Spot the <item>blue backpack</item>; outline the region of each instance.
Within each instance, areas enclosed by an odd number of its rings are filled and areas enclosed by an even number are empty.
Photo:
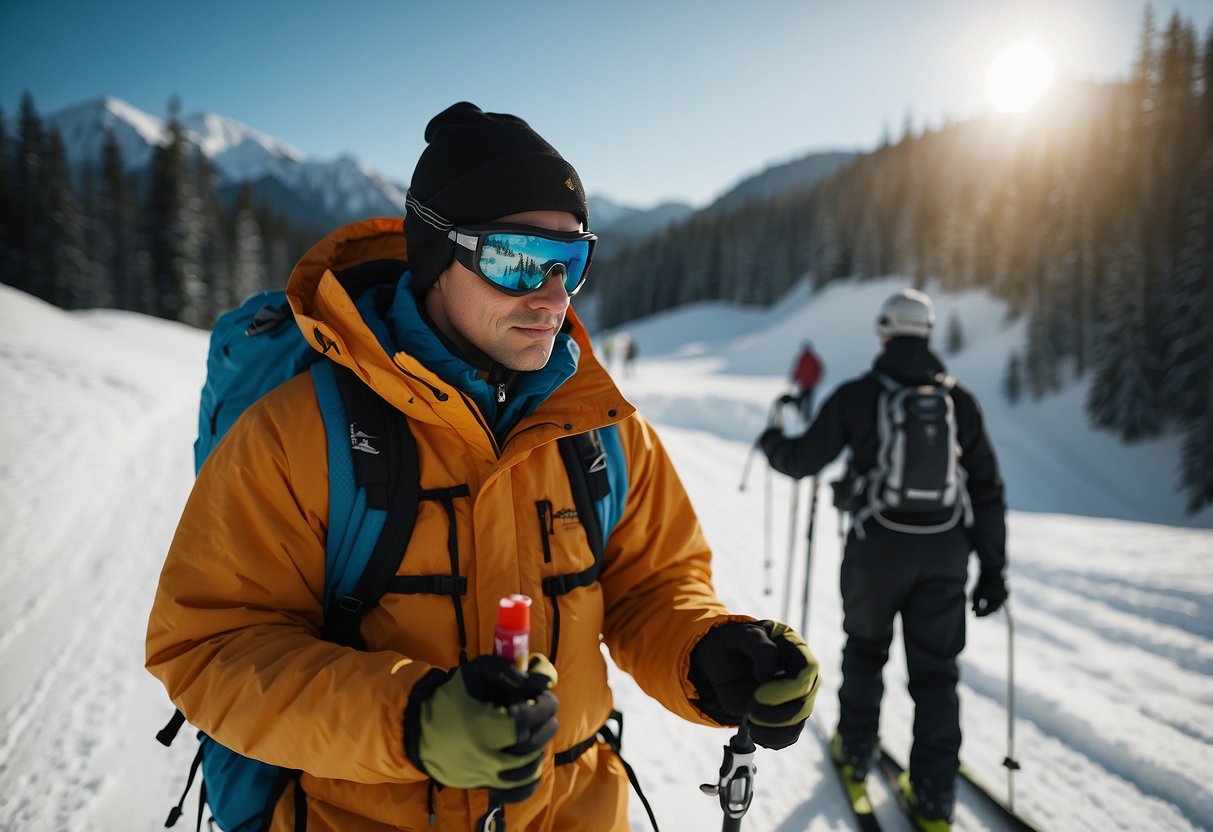
[[[329,478],[330,521],[326,544],[325,639],[363,650],[360,620],[388,592],[450,594],[457,604],[468,586],[453,559],[453,575],[396,576],[413,530],[419,500],[439,500],[453,515],[453,499],[471,496],[466,484],[421,491],[416,446],[405,416],[381,398],[348,369],[322,357],[299,331],[283,292],[261,292],[218,319],[211,336],[195,452],[196,472],[243,411],[265,394],[302,371],[311,372],[326,431]],[[616,429],[612,426],[558,440],[578,512],[594,555],[594,565],[580,573],[552,576],[544,581],[543,593],[552,597],[554,612],[552,661],[558,648],[559,596],[596,582],[606,540],[622,512],[627,490],[626,463]],[[184,802],[200,769],[202,774],[197,825],[201,828],[204,805],[223,832],[267,830],[279,797],[299,773],[239,755],[199,731],[199,746],[178,804],[171,810],[164,826],[171,827],[182,817]],[[178,710],[156,738],[168,747],[186,720]],[[462,657],[467,653],[462,614],[458,616]],[[305,812],[296,826],[305,829]]]

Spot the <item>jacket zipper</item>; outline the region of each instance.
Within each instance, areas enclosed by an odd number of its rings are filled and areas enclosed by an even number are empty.
[[[393,364],[406,376],[429,388],[439,402],[445,402],[449,398],[448,394],[444,391],[414,374],[401,365],[394,354],[392,357]]]
[[[507,395],[506,383],[513,378],[513,374],[500,364],[495,361],[487,374],[486,380],[495,387],[495,396],[497,404],[505,404]]]
[[[500,459],[501,453],[501,449],[494,434],[491,429],[484,420],[478,408],[472,400],[461,389],[456,391],[474,417],[478,425],[481,427],[489,441],[495,455]]]
[[[548,500],[538,500],[536,504],[542,537],[541,537],[545,563],[551,563],[551,550],[550,541],[554,533],[554,513],[552,503]]]

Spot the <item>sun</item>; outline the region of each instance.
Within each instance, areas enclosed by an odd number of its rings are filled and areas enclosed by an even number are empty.
[[[986,87],[990,102],[995,110],[1002,113],[1021,113],[1030,109],[1049,87],[1053,79],[1054,67],[1050,56],[1032,41],[1024,40],[1013,44],[994,58],[989,65],[986,76]]]

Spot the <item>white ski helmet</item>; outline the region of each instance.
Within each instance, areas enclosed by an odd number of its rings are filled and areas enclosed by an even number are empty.
[[[880,309],[876,322],[876,331],[883,339],[904,336],[928,338],[935,321],[935,316],[932,302],[926,294],[917,290],[908,288],[895,293],[885,300]]]

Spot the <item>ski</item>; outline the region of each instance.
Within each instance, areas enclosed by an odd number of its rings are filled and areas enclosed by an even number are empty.
[[[912,825],[916,829],[920,828],[914,817],[914,812],[901,785],[901,777],[905,769],[891,757],[886,750],[882,747],[879,755],[878,766],[886,782],[888,789]]]
[[[872,804],[865,782],[856,783],[844,772],[843,767],[835,761],[831,752],[829,740],[816,720],[810,719],[824,750],[830,767],[834,772],[852,810],[856,824],[860,832],[881,832],[882,828],[874,813]]]
[[[1019,832],[1039,832],[1039,830],[1020,815],[1010,809],[973,778],[971,773],[962,765],[960,773],[963,780],[988,808],[996,812],[1007,823],[1007,828]],[[886,781],[903,809],[912,819],[912,811],[907,801],[899,780],[905,769],[883,746],[880,751],[880,767]]]
[[[991,792],[980,780],[976,779],[972,772],[962,764],[959,770],[961,776],[981,797],[984,802],[1002,815],[1016,832],[1038,832],[1038,829],[1019,814],[1008,807],[1005,802],[994,796]]]

